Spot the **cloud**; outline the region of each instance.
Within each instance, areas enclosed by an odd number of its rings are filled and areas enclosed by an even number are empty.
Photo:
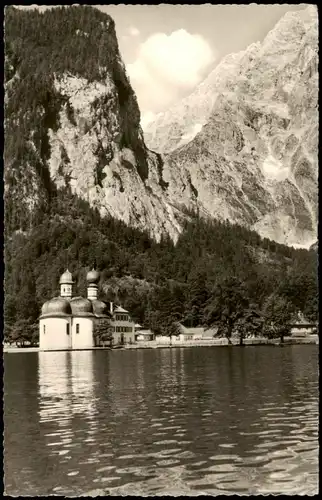
[[[205,69],[215,60],[215,55],[207,42],[201,35],[191,34],[184,29],[180,29],[168,35],[164,33],[157,33],[152,35],[143,43],[139,47],[136,60],[131,64],[127,64],[127,71],[134,89],[137,94],[142,111],[160,111],[185,92],[198,84],[205,75]]]
[[[133,26],[130,26],[128,30],[128,31],[130,35],[135,37],[140,35],[140,30],[137,28]]]
[[[199,82],[201,77],[200,72],[213,60],[213,55],[210,47],[201,35],[193,35],[182,29],[169,34],[159,33],[153,35],[147,39],[145,43],[141,45],[138,62],[144,63],[151,72],[179,86],[192,86]]]

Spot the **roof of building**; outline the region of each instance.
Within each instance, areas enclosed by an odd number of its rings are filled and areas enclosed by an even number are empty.
[[[179,329],[181,334],[199,335],[203,337],[212,337],[217,334],[218,328],[218,327],[209,328],[207,329],[203,327],[186,327],[182,324],[178,322]]]
[[[109,304],[96,299],[92,300],[79,296],[71,298],[66,298],[59,296],[51,299],[44,303],[41,310],[40,318],[49,317],[65,316],[88,317],[95,317],[108,319],[112,317]],[[97,283],[100,277],[100,273],[93,268],[87,275],[87,281],[88,285]],[[72,275],[68,269],[61,275],[59,282],[61,285],[74,283]],[[120,312],[128,312],[118,306],[117,311]]]
[[[186,327],[180,323],[179,324],[180,333],[185,334],[198,334],[202,335],[204,332],[204,328],[202,327]]]
[[[70,299],[70,304],[73,316],[93,316],[93,309],[92,302],[88,299],[87,299],[80,296]]]
[[[61,284],[72,284],[74,283],[72,275],[68,269],[61,275],[59,282]]]
[[[138,335],[153,335],[153,332],[151,330],[147,329],[145,330],[140,330],[135,333]]]
[[[204,329],[203,336],[204,337],[214,337],[212,336],[217,335],[218,329],[218,328],[216,325],[215,327],[207,329]]]
[[[111,316],[110,310],[109,308],[109,304],[97,299],[93,300],[92,301],[93,313],[94,313],[96,317],[106,318],[110,318]]]
[[[99,282],[100,278],[100,273],[96,270],[93,268],[92,270],[87,273],[86,279],[88,284],[96,284]]]
[[[126,310],[120,306],[117,306],[114,311],[114,312],[123,313],[128,313],[130,312]]]
[[[61,297],[54,297],[48,301],[43,304],[41,311],[41,317],[60,316],[69,316],[73,313],[69,301]]]

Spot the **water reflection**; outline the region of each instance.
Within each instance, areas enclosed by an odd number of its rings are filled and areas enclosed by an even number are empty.
[[[64,477],[73,478],[80,475],[80,466],[83,462],[84,455],[88,457],[86,463],[95,461],[95,453],[87,449],[94,446],[99,432],[96,416],[97,412],[94,390],[93,357],[93,351],[77,351],[73,352],[39,352],[38,386],[39,390],[39,421],[46,440],[47,452],[49,457],[54,457],[58,466],[56,470],[57,483],[52,488],[53,493],[65,492],[66,487],[60,485],[64,481]],[[78,482],[74,479],[67,493],[74,494]],[[49,483],[53,481],[46,476],[42,479]]]
[[[70,495],[90,494],[173,495],[218,494],[313,493],[317,491],[318,421],[318,351],[315,346],[292,346],[284,348],[180,348],[136,351],[99,351],[40,353],[30,366],[19,360],[20,354],[7,360],[6,412],[5,417],[9,439],[6,445],[6,490],[11,494],[27,492],[36,495],[47,493]],[[23,459],[28,480],[24,483],[17,481]],[[34,437],[25,441],[21,438],[27,430]],[[21,369],[14,369],[18,361]]]

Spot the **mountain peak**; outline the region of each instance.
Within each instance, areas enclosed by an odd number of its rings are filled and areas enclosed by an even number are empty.
[[[212,216],[250,225],[262,235],[287,244],[308,244],[316,235],[317,213],[317,152],[318,122],[317,101],[318,97],[317,68],[317,10],[310,6],[304,10],[286,13],[261,43],[253,43],[246,50],[225,56],[203,82],[190,95],[167,111],[158,115],[154,122],[148,124],[145,131],[145,139],[150,149],[167,154],[167,165],[164,170],[169,186],[169,192],[173,199],[179,198],[181,203],[197,203]],[[177,187],[174,179],[180,177],[184,189]]]
[[[301,245],[316,239],[317,199],[318,84],[317,79],[317,16],[314,8],[287,14],[266,37],[263,43],[256,42],[243,51],[226,56],[192,94],[156,118],[147,128],[145,138],[152,152],[145,145],[140,124],[140,111],[119,52],[114,23],[111,17],[90,6],[73,6],[49,9],[44,12],[7,8],[5,23],[5,67],[6,97],[5,116],[6,138],[4,155],[5,175],[6,229],[27,231],[53,201],[59,188],[69,190],[87,201],[103,214],[108,213],[129,225],[148,230],[157,240],[166,232],[176,239],[187,211],[198,208],[206,216],[243,224],[278,242]]]

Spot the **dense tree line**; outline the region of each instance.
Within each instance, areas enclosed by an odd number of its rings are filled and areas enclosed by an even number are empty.
[[[5,230],[5,294],[4,313],[6,338],[25,340],[37,335],[37,320],[43,302],[59,293],[58,277],[68,267],[73,273],[76,283],[75,293],[86,295],[85,275],[94,262],[101,273],[101,298],[123,304],[131,312],[135,321],[159,333],[176,334],[178,321],[188,326],[220,326],[219,333],[229,337],[237,330],[243,335],[251,332],[257,335],[265,331],[268,336],[287,334],[287,325],[297,311],[301,310],[309,320],[316,321],[318,312],[317,255],[315,251],[299,250],[262,239],[259,235],[240,226],[214,220],[206,220],[191,212],[176,244],[165,235],[158,244],[148,234],[127,226],[122,222],[110,217],[100,217],[99,212],[65,188],[57,191],[48,209],[34,214],[35,225],[27,232]]]

